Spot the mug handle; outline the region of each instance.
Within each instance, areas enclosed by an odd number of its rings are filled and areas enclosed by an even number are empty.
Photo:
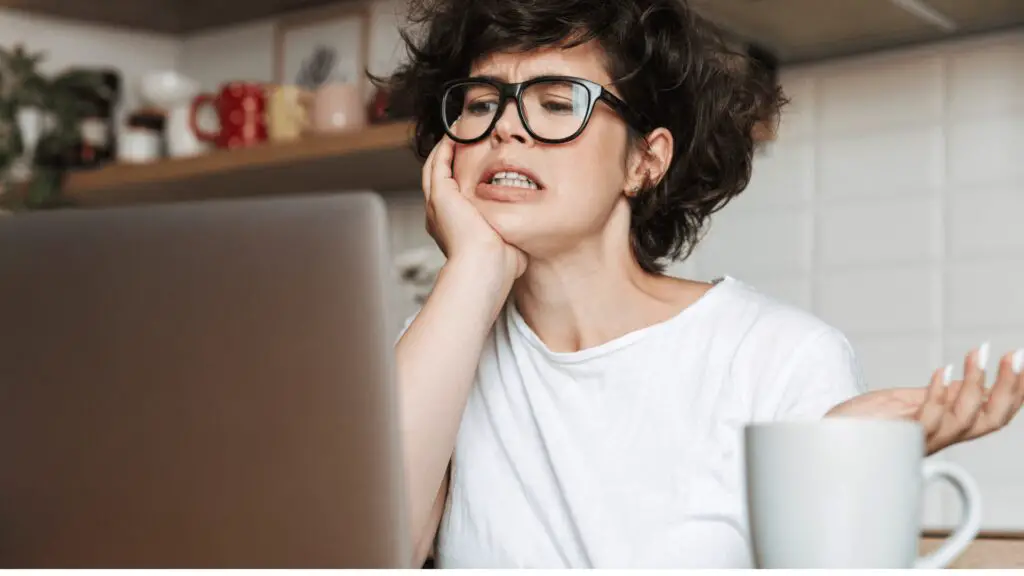
[[[202,129],[198,124],[197,118],[198,112],[203,105],[215,105],[217,100],[217,96],[210,94],[201,94],[196,96],[191,105],[189,120],[190,128],[199,140],[209,142],[215,142],[218,135],[216,132],[209,132]]]
[[[982,520],[980,491],[974,479],[961,467],[951,462],[925,460],[923,468],[923,474],[925,487],[933,481],[944,478],[955,487],[961,503],[961,519],[958,526],[939,548],[927,555],[916,559],[914,567],[920,569],[938,569],[945,568],[955,560],[969,545],[976,537],[980,529]]]

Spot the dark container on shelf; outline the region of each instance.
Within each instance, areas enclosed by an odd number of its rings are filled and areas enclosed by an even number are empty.
[[[100,82],[99,90],[80,89],[76,91],[77,97],[88,103],[95,113],[82,120],[77,141],[66,153],[66,167],[70,169],[82,169],[97,168],[116,160],[117,150],[116,114],[121,98],[122,82],[120,73],[116,70],[104,68],[77,69],[97,75]]]

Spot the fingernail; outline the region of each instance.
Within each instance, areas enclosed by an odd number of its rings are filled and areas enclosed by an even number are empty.
[[[1012,360],[1011,366],[1014,373],[1019,375],[1024,369],[1024,349],[1018,349],[1013,355],[1011,360]]]
[[[988,363],[990,348],[990,342],[984,342],[979,348],[976,354],[976,362],[979,369],[984,371],[986,368]]]
[[[951,363],[944,368],[943,373],[943,379],[944,385],[948,386],[951,383],[954,366]]]

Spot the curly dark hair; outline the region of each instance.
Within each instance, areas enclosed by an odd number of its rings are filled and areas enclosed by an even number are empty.
[[[424,159],[445,132],[441,114],[442,84],[467,75],[474,61],[492,53],[558,46],[566,48],[596,40],[606,54],[606,68],[624,101],[655,125],[667,128],[674,137],[674,158],[661,180],[647,183],[631,200],[631,246],[639,265],[648,272],[664,271],[664,259],[686,259],[699,241],[709,217],[742,191],[749,182],[755,146],[754,128],[764,122],[774,123],[785,99],[772,74],[745,50],[734,48],[717,28],[691,8],[686,0],[413,0],[409,14],[411,22],[422,26],[416,33],[402,32],[409,58],[390,78],[373,80],[388,85],[398,104],[416,119],[414,144],[417,154]],[[642,135],[632,135],[633,146]]]

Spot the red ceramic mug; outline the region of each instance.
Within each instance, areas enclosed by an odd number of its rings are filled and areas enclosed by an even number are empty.
[[[190,119],[191,128],[200,140],[214,143],[218,148],[235,148],[248,146],[265,142],[268,136],[266,122],[266,90],[264,84],[240,82],[231,82],[224,85],[217,94],[201,94],[195,98],[191,106]],[[207,131],[198,126],[197,114],[204,105],[212,105],[216,109],[220,127],[218,131]]]

